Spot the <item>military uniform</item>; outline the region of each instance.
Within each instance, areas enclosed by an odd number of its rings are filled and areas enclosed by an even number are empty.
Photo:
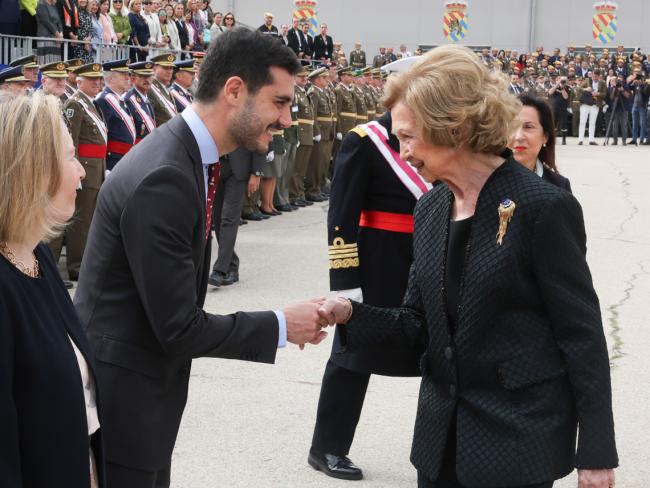
[[[350,298],[379,307],[399,307],[406,289],[412,257],[413,212],[418,198],[431,187],[412,170],[401,175],[414,188],[409,189],[394,168],[398,161],[386,159],[380,147],[399,152],[399,143],[391,133],[391,118],[388,112],[378,121],[356,128],[345,137],[335,167],[328,213],[328,232],[330,289]],[[398,376],[419,376],[418,351],[408,349],[358,348],[353,352],[345,352],[345,327],[337,327],[331,354],[324,373],[312,443],[312,448],[320,452],[343,456],[349,452],[363,404],[370,374]]]
[[[136,129],[134,121],[130,113],[126,102],[120,98],[121,97],[106,85],[102,92],[96,97],[95,102],[97,107],[101,112],[107,127],[108,137],[107,147],[106,168],[110,171],[131,148],[135,144],[136,134]],[[103,64],[104,71],[128,72],[127,60],[107,62]]]
[[[311,100],[304,89],[297,85],[295,86],[295,98],[298,109],[298,136],[299,146],[297,146],[294,169],[294,173],[290,182],[290,197],[291,203],[301,203],[305,198],[305,178],[314,142],[313,140],[314,134],[315,110]]]
[[[156,128],[154,109],[147,95],[141,93],[134,87],[125,93],[122,98],[127,104],[130,113],[134,121],[136,132],[135,145],[139,142]],[[128,64],[130,71],[141,75],[148,76],[152,76],[152,63],[144,61]]]
[[[153,78],[148,96],[154,110],[156,127],[158,127],[165,123],[177,114],[176,105],[168,88],[164,86],[161,82]],[[158,65],[166,67],[174,67],[175,56],[172,54],[165,54],[154,57],[151,61],[154,65]]]
[[[355,84],[352,90],[353,95],[355,100],[356,110],[356,124],[362,124],[368,122],[368,110],[365,93],[363,89],[360,85]],[[355,74],[357,77],[362,75],[358,70]]]
[[[299,123],[298,118],[299,108],[295,96],[291,106],[291,113],[292,121],[291,126],[284,130],[284,136],[286,151],[286,166],[284,172],[277,182],[276,189],[277,197],[276,206],[279,210],[283,210],[287,205],[291,205],[290,190],[290,183],[295,170],[295,164],[298,141],[298,131]]]
[[[579,124],[580,118],[580,110],[581,100],[583,89],[581,86],[576,84],[571,91],[570,100],[570,104],[572,111],[572,137],[578,137]]]
[[[350,54],[350,58],[349,63],[351,68],[358,69],[362,69],[366,67],[366,52],[362,50],[358,50],[354,49]]]
[[[193,94],[188,90],[183,87],[176,82],[173,82],[170,89],[170,93],[174,101],[177,112],[180,113],[193,102]],[[183,71],[195,74],[196,70],[195,63],[191,60],[176,62],[175,65],[177,71]]]
[[[92,99],[79,90],[64,104],[64,114],[68,122],[77,158],[84,168],[86,175],[82,183],[82,188],[77,194],[75,218],[73,224],[66,229],[65,237],[67,252],[67,267],[70,279],[74,280],[78,279],[79,271],[93,214],[95,209],[98,193],[105,178],[107,143],[107,130],[101,114],[95,106]],[[78,76],[91,77],[103,77],[102,66],[96,63],[92,63],[81,67],[76,70]]]
[[[61,98],[62,103],[65,103],[76,92],[77,88],[76,86],[73,86],[66,81],[65,87],[65,91]],[[66,70],[68,73],[73,72],[83,64],[82,60],[78,58],[67,60],[66,65]]]
[[[320,136],[320,140],[314,142],[313,148],[310,157],[306,177],[306,199],[313,201],[323,201],[321,193],[325,184],[332,150],[332,146],[335,135],[334,133],[333,108],[326,88],[322,89],[312,84],[308,93],[314,107],[316,116],[313,128],[315,139]],[[318,76],[323,77],[329,76],[326,68],[320,68],[309,75],[311,79]]]

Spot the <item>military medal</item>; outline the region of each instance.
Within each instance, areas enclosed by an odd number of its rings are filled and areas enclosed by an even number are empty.
[[[499,226],[498,231],[496,237],[498,245],[502,245],[503,239],[505,236],[507,231],[507,227],[513,216],[516,208],[515,202],[507,198],[505,198],[500,204],[498,208],[499,220]]]

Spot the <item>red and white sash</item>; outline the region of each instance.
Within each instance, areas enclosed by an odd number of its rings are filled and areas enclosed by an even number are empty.
[[[147,128],[149,133],[153,132],[156,127],[155,120],[149,115],[147,111],[142,108],[138,102],[136,94],[132,94],[129,98],[130,102],[131,102],[143,121]]]
[[[432,185],[424,180],[411,165],[401,159],[398,153],[388,144],[388,134],[386,128],[376,121],[373,121],[366,124],[360,125],[384,157],[396,175],[408,190],[418,199],[425,193],[431,189]]]
[[[187,98],[185,96],[180,90],[171,88],[173,89],[169,91],[174,99],[175,99],[185,108],[190,105],[190,100]]]
[[[101,117],[96,114],[87,104],[82,97],[77,97],[78,101],[84,110],[91,118],[97,127],[104,140],[104,144],[106,144],[108,140],[107,129],[105,124]]]
[[[156,83],[152,83],[151,88],[156,95],[161,101],[163,105],[168,112],[171,117],[174,117],[177,113],[176,109],[173,103],[168,100],[163,94],[161,90],[156,86]]]
[[[120,117],[129,131],[132,136],[134,142],[137,136],[135,124],[130,114],[124,110],[117,96],[113,93],[107,93],[105,97],[106,100]]]

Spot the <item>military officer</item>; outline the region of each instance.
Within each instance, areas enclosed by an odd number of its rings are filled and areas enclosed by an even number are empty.
[[[379,53],[373,57],[373,68],[380,68],[386,64],[387,63],[386,56],[386,49],[382,46],[379,47]]]
[[[344,136],[352,129],[356,126],[356,102],[352,90],[352,69],[348,67],[338,69],[339,83],[335,89],[336,98],[337,114],[336,132]]]
[[[329,179],[331,175],[333,165],[333,161],[340,146],[340,142],[342,141],[342,133],[336,131],[336,128],[338,120],[338,115],[337,100],[335,90],[337,82],[335,82],[337,76],[336,71],[336,65],[333,64],[329,66],[328,72],[326,92],[329,98],[332,111],[332,118],[334,133],[334,138],[332,144],[332,148],[327,167],[328,167],[326,174],[327,179],[326,184],[322,191],[324,195],[329,196]]]
[[[38,82],[38,77],[39,67],[37,63],[37,55],[31,54],[26,56],[16,59],[11,62],[9,66],[12,67],[22,67],[22,71],[24,76],[30,83],[30,88],[34,88]]]
[[[582,80],[575,77],[569,77],[570,96],[571,118],[571,132],[573,137],[578,137],[580,114],[581,97],[582,97],[583,90],[581,86]]]
[[[298,131],[299,123],[298,119],[299,105],[295,96],[291,106],[291,112],[292,122],[290,127],[284,129],[285,152],[285,166],[284,171],[277,181],[275,201],[274,205],[277,210],[284,212],[296,210],[300,207],[291,204],[289,188],[291,179],[295,169],[295,161],[298,142]]]
[[[84,168],[86,175],[76,199],[76,210],[74,223],[66,229],[65,236],[67,252],[67,268],[70,280],[77,281],[88,233],[100,188],[105,178],[106,169],[107,129],[101,114],[94,105],[94,99],[101,90],[103,72],[101,63],[90,63],[76,69],[78,89],[75,93],[64,105],[63,110],[69,126],[77,157]]]
[[[141,61],[128,65],[132,88],[123,95],[123,99],[127,104],[130,113],[134,121],[136,132],[135,145],[139,142],[156,128],[154,109],[149,100],[149,96],[151,85],[151,79],[153,75],[153,63],[146,61]]]
[[[22,71],[22,67],[18,66],[19,67],[10,67],[0,71],[0,92],[6,92],[15,95],[20,95],[27,94],[31,85],[31,82],[25,78]]]
[[[362,69],[366,67],[366,53],[361,48],[361,43],[357,41],[355,44],[355,49],[350,52],[349,61],[349,65],[354,69]]]
[[[367,67],[362,70],[363,76],[362,88],[365,99],[368,116],[368,121],[372,121],[376,119],[375,97],[371,86],[372,82],[372,67]]]
[[[376,114],[376,118],[378,119],[384,114],[385,110],[381,103],[381,99],[383,95],[383,85],[384,75],[380,69],[372,69],[372,83],[371,87],[373,90],[375,105]]]
[[[190,90],[196,74],[196,68],[195,64],[192,60],[178,61],[174,64],[176,69],[173,82],[170,91],[175,103],[176,109],[178,113],[182,112],[185,108],[191,104],[193,100],[193,96]]]
[[[310,98],[307,94],[306,89],[308,81],[309,68],[305,65],[300,72],[296,75],[295,98],[298,109],[298,148],[297,146],[294,168],[294,172],[290,182],[290,201],[294,206],[302,207],[314,204],[305,200],[305,179],[314,142],[314,132],[315,110]]]
[[[333,109],[331,103],[331,99],[327,93],[327,83],[328,71],[326,67],[315,69],[308,77],[312,85],[307,93],[314,107],[316,116],[313,128],[314,136],[314,143],[309,161],[306,178],[306,200],[314,202],[323,202],[325,199],[322,191],[325,185],[334,136]]]
[[[66,69],[66,62],[58,61],[41,66],[40,69],[42,76],[40,89],[42,89],[45,94],[60,97],[65,93],[66,81],[68,75]]]
[[[103,90],[97,97],[95,101],[102,114],[107,127],[108,135],[106,167],[110,172],[120,160],[131,148],[135,144],[136,134],[136,129],[134,121],[129,111],[127,104],[121,97],[129,88],[129,76],[128,59],[107,62],[103,64],[105,86]]]
[[[153,77],[149,94],[149,98],[154,110],[156,126],[158,127],[165,123],[177,114],[175,102],[170,93],[169,89],[171,85],[174,71],[175,55],[168,53],[156,56],[150,59],[153,64]]]
[[[354,85],[352,92],[355,99],[356,109],[356,123],[360,124],[368,122],[368,106],[367,108],[365,93],[363,87],[365,80],[363,76],[363,70],[356,70],[353,77]]]
[[[67,78],[65,86],[65,91],[61,98],[62,102],[64,103],[76,92],[77,88],[76,80],[77,74],[76,76],[75,70],[81,66],[82,66],[83,62],[80,58],[75,58],[67,61],[66,64]]]

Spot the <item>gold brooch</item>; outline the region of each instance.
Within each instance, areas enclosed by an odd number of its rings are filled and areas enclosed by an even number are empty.
[[[515,202],[507,198],[500,203],[498,208],[499,220],[499,228],[496,236],[498,245],[502,245],[503,239],[505,236],[507,231],[507,227],[513,216],[516,208]]]

